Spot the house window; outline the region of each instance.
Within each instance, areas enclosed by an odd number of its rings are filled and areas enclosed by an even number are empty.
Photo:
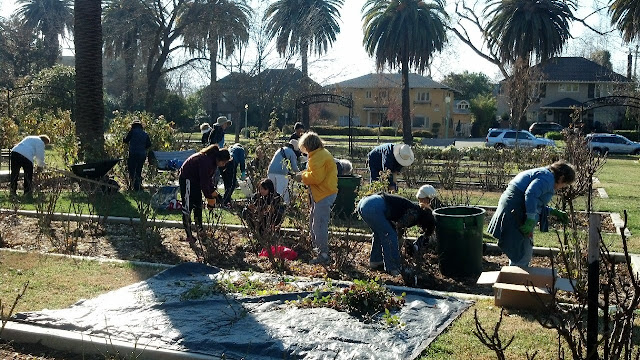
[[[429,124],[429,118],[424,116],[414,116],[412,124],[413,129],[414,128],[428,128]]]
[[[611,84],[596,84],[595,87],[595,98],[609,96],[613,93]]]
[[[465,110],[470,108],[469,103],[466,101],[460,101],[457,105],[457,109],[461,110]]]
[[[558,91],[561,92],[579,92],[579,84],[569,83],[561,83],[563,84],[559,84]]]
[[[387,97],[387,91],[380,91],[379,94],[379,98],[383,99]]]
[[[434,108],[434,112],[439,112],[440,110],[440,106],[439,104],[435,104]]]
[[[418,92],[416,101],[419,102],[426,102],[430,101],[430,99],[429,92]]]
[[[372,92],[370,91],[366,91],[365,96],[365,98],[369,99],[372,98]]]

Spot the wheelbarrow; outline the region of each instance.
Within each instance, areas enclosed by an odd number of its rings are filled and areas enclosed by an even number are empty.
[[[82,188],[91,192],[100,191],[107,194],[118,191],[120,187],[116,181],[108,176],[107,173],[122,159],[108,159],[100,161],[88,163],[80,163],[72,165],[71,168],[72,172],[60,170],[59,171],[72,178],[78,180],[81,187]]]

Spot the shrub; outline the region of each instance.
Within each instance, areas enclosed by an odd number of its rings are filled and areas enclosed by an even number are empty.
[[[433,138],[433,134],[430,131],[426,130],[414,130],[412,133],[414,137],[431,138]]]
[[[0,127],[2,130],[0,133],[0,148],[11,148],[20,140],[18,134],[18,127],[14,121],[10,118],[6,117],[0,117]]]
[[[614,130],[614,133],[625,137],[632,141],[640,141],[640,132],[639,132],[635,130]]]
[[[552,140],[563,140],[564,138],[563,134],[561,132],[557,132],[554,131],[546,133],[545,137]]]

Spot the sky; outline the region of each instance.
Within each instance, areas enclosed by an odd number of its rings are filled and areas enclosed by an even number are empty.
[[[319,57],[313,55],[309,59],[309,72],[311,78],[322,85],[326,85],[376,72],[375,63],[366,53],[362,44],[363,33],[362,28],[361,10],[366,0],[347,0],[340,11],[341,15],[340,24],[341,30],[327,54]],[[449,42],[443,51],[434,55],[431,68],[431,75],[434,80],[440,81],[449,73],[461,73],[465,71],[485,73],[492,81],[499,81],[502,77],[497,67],[479,56],[458,40],[453,33],[449,33]],[[637,49],[636,44],[624,44],[621,40],[618,32],[614,31],[605,36],[597,36],[575,21],[571,30],[573,37],[566,46],[563,56],[588,56],[590,51],[594,49],[605,48],[611,52],[614,71],[626,75],[627,54],[631,51],[635,53]],[[580,4],[581,8],[575,13],[579,18],[591,13],[593,9],[606,4],[605,0],[581,0]],[[603,31],[611,30],[607,17],[589,16],[587,20],[589,24]],[[16,9],[15,0],[0,0],[0,16],[6,17]],[[72,54],[72,42],[68,39],[61,44],[67,47],[63,54]],[[190,78],[201,82],[207,75],[203,74],[191,74]],[[448,0],[446,10],[452,15],[455,2]],[[265,0],[249,0],[255,10],[260,3],[264,5]],[[218,76],[223,77],[229,72],[219,67]],[[295,57],[289,61],[295,61],[297,67],[300,67],[299,57]],[[273,63],[282,63],[283,59],[274,59]],[[480,4],[486,1],[478,0]],[[467,0],[472,2],[477,0]]]

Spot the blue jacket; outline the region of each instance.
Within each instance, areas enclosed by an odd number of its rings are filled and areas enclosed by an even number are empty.
[[[296,154],[292,148],[287,146],[284,146],[276,151],[269,165],[268,172],[270,174],[287,175],[289,171],[297,172],[299,171]],[[289,160],[291,164],[291,169],[289,170],[285,165],[285,159]]]
[[[546,167],[539,167],[521,172],[513,178],[509,184],[515,186],[524,193],[525,201],[525,207],[527,218],[537,220],[539,215],[544,207],[550,202],[554,194],[554,190],[555,179],[553,173]]]
[[[393,154],[394,144],[392,143],[386,143],[377,146],[369,152],[368,157],[369,166],[372,180],[377,180],[379,177],[379,172],[385,170],[389,170],[393,173],[399,173],[403,167],[398,163]],[[394,185],[392,176],[389,178],[390,185]]]
[[[151,143],[150,139],[148,135],[141,126],[133,126],[130,130],[126,136],[123,141],[129,145],[129,154],[146,155],[147,149],[151,147]]]
[[[240,146],[233,145],[228,149],[232,158],[233,158],[233,162],[240,165],[240,171],[244,173],[246,169],[246,162],[245,164],[246,158],[246,154],[244,148]]]

